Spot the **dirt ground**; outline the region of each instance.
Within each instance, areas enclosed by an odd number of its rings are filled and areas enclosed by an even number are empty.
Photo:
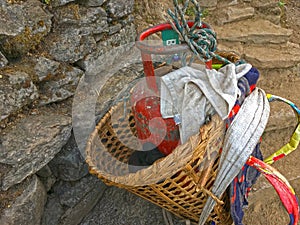
[[[251,192],[249,198],[249,207],[245,210],[244,225],[280,225],[289,223],[289,217],[278,196],[275,191],[265,179],[262,176]],[[172,1],[166,0],[162,0],[158,2],[150,0],[141,0],[136,3],[137,20],[136,21],[138,32],[150,26],[164,21],[162,12],[165,12],[167,8],[172,7]],[[300,44],[300,0],[288,0],[280,2],[284,2],[283,9],[283,14],[281,22],[281,25],[286,28],[295,30],[290,40],[290,41],[297,44]],[[300,174],[298,175],[299,168],[297,158],[300,157],[299,148],[298,151],[293,155],[287,157],[279,162],[275,163],[274,167],[280,171],[283,175],[287,177],[294,188],[299,199],[300,187]],[[292,127],[289,129],[284,129],[271,132],[262,145],[262,151],[266,150],[266,155],[273,151],[273,149],[278,149],[285,143],[289,141],[289,136],[293,131]],[[285,92],[281,94],[288,98],[295,100],[299,103],[299,99],[300,93],[293,93],[292,94],[288,87]]]

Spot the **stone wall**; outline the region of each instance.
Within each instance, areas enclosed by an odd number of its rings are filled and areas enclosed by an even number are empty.
[[[106,52],[114,47],[133,42],[136,36],[136,32],[133,20],[134,1],[110,0],[59,0],[41,1],[37,0],[13,1],[0,0],[0,126],[0,224],[52,225],[63,224],[78,224],[82,219],[96,204],[106,188],[100,180],[88,174],[88,168],[78,149],[72,130],[72,98],[80,79],[85,76],[86,71],[94,72],[93,63]]]
[[[97,220],[99,213],[109,216],[111,212],[100,206],[101,212],[92,210],[96,204],[106,205],[110,196],[100,200],[107,187],[95,177],[88,174],[88,167],[81,155],[76,142],[72,128],[72,101],[78,82],[89,73],[97,73],[95,65],[103,55],[114,47],[134,41],[136,35],[134,23],[134,0],[110,0],[27,0],[0,0],[0,130],[0,224],[52,225],[63,224],[79,224],[87,214],[92,221]],[[213,0],[207,1],[201,0],[200,4],[207,10],[206,20],[212,24],[218,35],[220,48],[226,50],[234,50],[262,71],[261,85],[268,90],[275,90],[278,94],[299,101],[294,95],[286,96],[283,92],[290,84],[299,81],[298,68],[300,62],[299,43],[289,43],[292,31],[282,27],[284,11],[277,5],[277,1],[243,0]],[[129,71],[125,71],[109,84],[105,99],[109,102],[123,84],[119,82],[123,77],[123,82],[128,82],[141,73],[141,67]],[[283,113],[279,107],[271,120],[270,131],[293,126],[286,122],[294,115]],[[107,225],[123,224],[124,220],[131,224],[135,224],[135,217],[126,213],[118,212],[123,216],[128,214],[128,218],[114,216],[114,220],[105,219]],[[128,203],[123,198],[128,192],[122,192],[116,201],[124,211]],[[285,46],[294,46],[294,51],[284,52]],[[145,222],[153,221],[162,224],[164,220],[160,217]],[[139,213],[144,205],[139,202]],[[153,206],[146,205],[150,212]],[[110,192],[119,192],[116,188]],[[84,224],[91,224],[86,219]],[[278,126],[278,118],[282,119]],[[300,88],[294,85],[294,89]],[[269,55],[273,56],[270,61]]]

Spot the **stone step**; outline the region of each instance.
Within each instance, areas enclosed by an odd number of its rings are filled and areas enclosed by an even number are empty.
[[[291,45],[287,44],[280,49],[273,48],[269,46],[248,46],[244,48],[244,56],[245,60],[259,68],[269,69],[284,68],[288,68],[293,67],[300,63],[300,47],[297,45]]]
[[[222,26],[217,26],[213,28],[216,32],[218,41],[223,42],[236,42],[258,44],[264,44],[264,43],[268,44],[272,43],[275,44],[282,43],[286,43],[289,39],[293,32],[293,30],[289,29],[282,28],[282,27],[274,24],[267,20],[259,19],[249,19],[240,21],[229,23]]]
[[[248,62],[254,66],[260,69],[276,69],[289,68],[296,67],[300,62],[300,48],[298,44],[290,43],[289,42],[284,44],[278,45],[245,45],[239,43],[235,44],[226,42],[224,43],[220,42],[218,45],[218,49],[222,51],[234,51]]]
[[[237,4],[239,5],[234,5],[228,8],[226,7],[220,10],[216,19],[218,25],[223,25],[223,24],[235,22],[251,18],[254,16],[255,10],[253,7],[241,7],[241,5]]]

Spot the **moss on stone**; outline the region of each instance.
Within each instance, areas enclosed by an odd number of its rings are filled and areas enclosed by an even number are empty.
[[[40,28],[45,26],[45,22],[41,20],[39,21],[38,21],[36,25],[32,27],[26,26],[22,33],[12,38],[8,37],[1,41],[0,45],[1,45],[0,49],[5,55],[8,59],[13,59],[20,58],[24,55],[30,51],[35,49],[41,42],[44,37],[47,33],[47,29],[42,30],[44,31],[39,31],[39,27]]]

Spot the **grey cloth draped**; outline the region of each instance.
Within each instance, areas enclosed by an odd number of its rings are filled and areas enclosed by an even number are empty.
[[[223,119],[227,118],[228,115],[235,103],[239,92],[237,85],[238,79],[246,74],[252,67],[250,64],[245,64],[239,65],[229,64],[217,71],[198,66],[197,69],[187,66],[181,68],[166,75],[161,78],[161,113],[164,118],[174,118],[175,122],[179,124],[181,143],[185,143],[189,137],[199,132],[199,128],[204,124],[207,116],[217,113]]]

